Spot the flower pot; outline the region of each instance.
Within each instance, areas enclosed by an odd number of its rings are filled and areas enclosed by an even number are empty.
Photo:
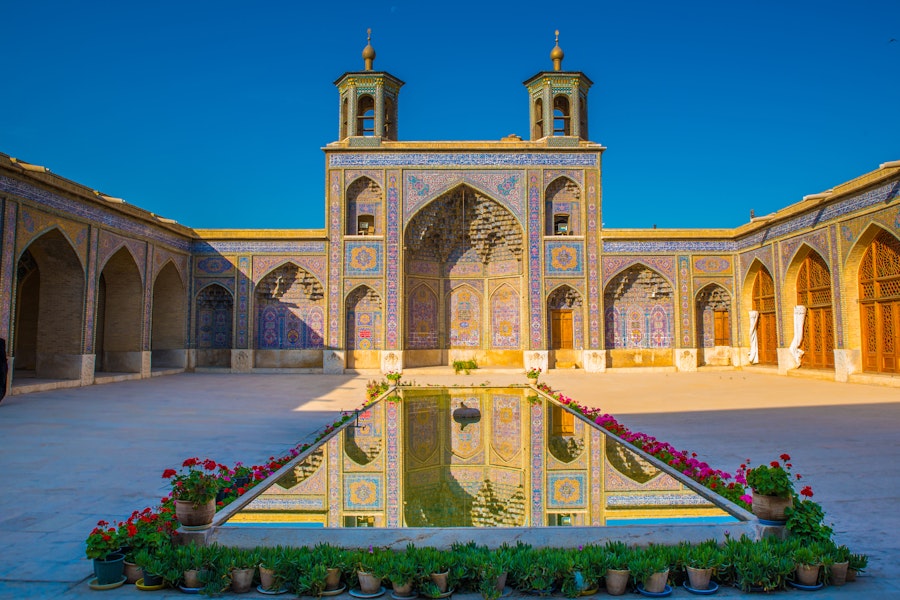
[[[643,588],[645,592],[655,594],[664,592],[667,584],[669,570],[667,569],[666,571],[654,573],[645,579],[643,583]]]
[[[327,568],[327,575],[325,581],[325,591],[332,591],[337,589],[340,587],[341,573],[341,569],[337,568]]]
[[[630,577],[630,571],[628,570],[607,569],[605,577],[607,593],[615,596],[622,595],[626,592]]]
[[[708,590],[713,568],[694,568],[690,566],[686,567],[690,588],[696,590]]]
[[[146,569],[142,569],[143,586],[148,587],[162,585],[164,582],[164,578],[160,575],[149,573]]]
[[[142,569],[136,564],[132,562],[124,561],[124,568],[123,572],[126,578],[125,584],[133,584],[143,577]]]
[[[441,573],[433,573],[429,575],[433,583],[437,586],[439,590],[442,594],[448,592],[448,581],[449,571]]]
[[[392,582],[393,588],[393,595],[399,597],[409,597],[413,595],[412,590],[413,586],[413,582],[411,580],[401,584]]]
[[[93,560],[94,573],[97,579],[96,585],[108,585],[118,583],[122,580],[124,571],[124,555],[113,553],[106,556],[104,560],[96,559]]]
[[[251,590],[255,572],[254,568],[237,568],[232,570],[231,575],[231,591],[235,593],[246,593]]]
[[[855,582],[857,577],[857,571],[856,569],[848,568],[846,576],[846,581],[849,582]]]
[[[196,508],[192,502],[184,500],[176,500],[176,517],[182,526],[188,529],[197,530],[207,529],[211,524],[216,511],[215,504],[215,499],[212,498],[204,504],[200,504]]]
[[[184,587],[194,589],[204,587],[200,580],[200,574],[199,570],[195,569],[184,570],[183,578],[184,582]]]
[[[260,565],[259,567],[260,581],[261,588],[267,591],[271,591],[275,589],[275,570]]]
[[[762,520],[782,523],[786,521],[785,510],[787,507],[792,506],[792,498],[789,496],[785,498],[777,496],[771,496],[759,494],[753,490],[751,507],[752,512],[757,518]]]
[[[819,576],[820,565],[804,565],[797,565],[795,573],[796,577],[798,583],[805,586],[813,586],[817,585]]]
[[[505,588],[508,575],[508,572],[504,572],[497,576],[496,590],[502,593]]]
[[[357,571],[361,594],[374,594],[380,591],[381,587],[381,580],[374,575],[363,571]]]
[[[849,562],[845,561],[846,562],[835,563],[831,565],[829,569],[830,575],[830,581],[832,585],[839,586],[843,585],[848,579]]]
[[[534,385],[536,386],[538,382],[538,377],[528,377],[527,380],[529,385]]]

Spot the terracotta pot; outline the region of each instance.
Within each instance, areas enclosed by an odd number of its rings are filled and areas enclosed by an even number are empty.
[[[124,574],[126,577],[126,584],[133,584],[143,577],[142,569],[136,564],[131,562],[125,561],[124,564]]]
[[[190,569],[185,571],[183,577],[184,583],[184,587],[189,588],[198,588],[202,587],[202,583],[200,581],[199,570],[195,569]]]
[[[393,595],[399,597],[410,597],[413,595],[412,591],[413,585],[413,581],[408,581],[400,586],[396,583],[393,583]]]
[[[341,569],[337,568],[327,568],[327,575],[325,581],[325,591],[332,591],[338,589],[340,586],[341,573]]]
[[[792,497],[783,498],[778,496],[771,496],[759,494],[753,490],[752,497],[752,513],[759,519],[777,522],[786,522],[785,509],[792,505]]]
[[[644,591],[648,593],[663,593],[667,584],[669,570],[665,570],[667,571],[655,573],[646,578],[643,584]]]
[[[275,573],[274,569],[267,568],[260,565],[259,569],[261,586],[264,590],[269,591],[273,590],[275,586]]]
[[[243,568],[241,569],[233,569],[231,573],[231,591],[235,593],[246,593],[251,590],[255,572],[255,568]]]
[[[211,498],[206,504],[197,505],[196,509],[191,501],[176,500],[176,518],[184,528],[195,530],[200,530],[209,528],[213,520],[215,513],[215,499]]]
[[[381,587],[381,580],[372,574],[362,571],[358,571],[358,578],[360,587],[360,591],[364,594],[374,594],[380,591]]]
[[[843,585],[848,579],[849,562],[833,563],[829,568],[830,576],[830,581],[832,585],[839,586]]]
[[[796,578],[798,583],[805,586],[813,586],[817,585],[819,576],[820,565],[797,565],[795,573],[796,573]]]
[[[854,569],[848,568],[846,576],[846,581],[849,582],[855,582],[857,577],[857,573],[856,569]]]
[[[694,568],[689,566],[686,568],[690,587],[695,590],[708,590],[713,568]]]
[[[625,570],[607,569],[605,577],[607,593],[614,596],[622,595],[626,592],[630,577],[630,570]]]
[[[448,579],[449,571],[441,573],[433,573],[429,575],[433,583],[437,586],[439,590],[442,594],[448,592]]]
[[[508,575],[508,572],[503,572],[498,576],[496,586],[497,590],[502,593],[505,588]]]

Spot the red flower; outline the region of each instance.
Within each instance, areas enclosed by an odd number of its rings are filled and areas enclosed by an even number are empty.
[[[191,467],[195,466],[199,463],[199,459],[195,458],[189,458],[184,461],[182,466],[185,467]]]
[[[178,473],[173,469],[167,469],[162,473],[162,478],[170,478],[176,475]]]
[[[207,470],[211,471],[216,469],[217,468],[217,464],[214,460],[208,459],[204,462],[204,468]]]
[[[791,459],[791,457],[787,454],[786,453],[780,455],[781,460],[786,461],[790,461]]]
[[[777,461],[772,461],[770,464],[770,466],[774,468],[778,468],[780,467],[780,463]]]
[[[802,475],[798,474],[795,475],[797,480],[800,480],[802,477]]]
[[[813,492],[810,486],[808,485],[801,489],[800,494],[808,498],[814,497],[813,496]]]

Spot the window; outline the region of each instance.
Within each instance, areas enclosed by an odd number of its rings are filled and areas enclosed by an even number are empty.
[[[571,135],[570,130],[570,108],[568,99],[564,96],[557,96],[554,100],[554,113],[553,136],[567,136]]]
[[[374,235],[375,233],[374,215],[359,215],[357,221],[357,231],[358,235]]]
[[[534,128],[532,138],[534,139],[538,139],[544,136],[543,131],[543,103],[541,99],[535,100],[534,109]]]
[[[554,217],[554,235],[570,235],[569,224],[569,215],[565,214],[555,214]]]
[[[375,136],[375,102],[373,97],[365,95],[359,98],[358,107],[359,112],[357,117],[358,123],[356,135],[371,136]]]

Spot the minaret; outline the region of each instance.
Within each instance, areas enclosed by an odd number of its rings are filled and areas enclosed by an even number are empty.
[[[339,139],[364,137],[369,138],[376,144],[382,139],[397,140],[398,101],[399,91],[404,82],[385,72],[373,71],[373,65],[376,54],[371,42],[371,29],[367,29],[367,43],[361,55],[364,60],[364,71],[345,72],[335,83],[339,90],[340,100],[340,128]]]
[[[537,140],[549,136],[588,139],[587,100],[588,91],[592,84],[591,80],[582,72],[562,71],[562,62],[565,54],[559,45],[559,31],[556,30],[556,43],[550,54],[554,70],[540,72],[524,82],[529,93],[530,105],[530,140]]]

